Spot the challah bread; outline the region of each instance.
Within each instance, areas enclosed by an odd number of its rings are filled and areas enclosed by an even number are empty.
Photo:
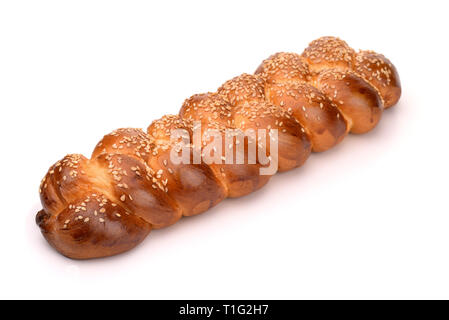
[[[145,132],[140,129],[119,129],[105,136],[97,145],[89,159],[81,155],[68,155],[51,167],[41,183],[40,194],[43,209],[36,215],[36,221],[48,242],[63,255],[77,260],[114,255],[131,249],[141,242],[151,230],[171,225],[183,217],[202,213],[228,197],[239,197],[255,191],[264,186],[276,170],[285,171],[301,166],[312,152],[324,151],[338,144],[349,133],[363,133],[373,129],[380,120],[383,110],[397,103],[401,94],[399,77],[393,64],[383,56],[371,51],[356,52],[340,39],[332,37],[324,37],[311,42],[302,54],[280,52],[263,61],[254,74],[243,74],[226,82],[215,92],[194,95],[185,101],[178,115],[167,115],[153,122]],[[232,150],[231,157],[243,159],[241,163],[231,163],[222,153],[228,148]],[[253,132],[255,136],[247,136],[244,144],[233,138],[240,132]],[[250,147],[251,140],[268,145],[263,153]],[[173,155],[182,157],[187,149],[188,162],[172,162]],[[261,175],[261,170],[275,165],[275,170]],[[211,156],[213,161],[203,161],[203,155]],[[211,139],[198,140],[198,133]],[[223,137],[220,144],[214,143],[217,136]],[[173,139],[173,132],[179,133],[177,139]],[[179,139],[187,142],[180,145]]]

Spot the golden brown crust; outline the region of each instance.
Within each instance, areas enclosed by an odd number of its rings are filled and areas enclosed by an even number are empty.
[[[264,60],[253,75],[243,74],[224,83],[216,92],[194,95],[185,101],[178,115],[168,115],[152,122],[147,131],[131,128],[119,129],[105,136],[97,145],[90,160],[81,155],[68,155],[51,167],[39,186],[43,210],[37,214],[36,221],[48,242],[58,251],[70,258],[83,259],[109,256],[129,250],[142,241],[153,228],[161,228],[173,224],[183,216],[190,216],[204,212],[227,197],[239,197],[255,191],[265,185],[276,170],[286,171],[302,165],[311,153],[327,150],[340,142],[348,132],[363,133],[373,129],[380,119],[383,108],[396,104],[401,94],[400,80],[395,67],[382,55],[369,51],[356,52],[342,40],[334,37],[324,37],[311,42],[302,54],[279,52]],[[211,162],[194,163],[197,155],[216,155],[222,155]],[[171,155],[181,155],[187,150],[189,163],[172,163]],[[227,159],[216,149],[229,150],[235,164],[227,164]],[[261,175],[259,171],[278,161],[271,174]],[[177,138],[188,140],[180,145],[178,140],[171,140],[174,129],[182,135]],[[270,149],[277,134],[278,150]],[[221,137],[221,144],[214,144],[214,133]],[[239,155],[243,156],[243,164],[235,163]],[[259,146],[265,144],[264,153],[259,153]],[[196,132],[200,125],[201,129],[199,142]],[[249,142],[256,142],[257,148],[253,149]],[[242,135],[244,139],[242,143],[236,138]]]
[[[203,131],[207,129],[225,130],[227,128],[234,128],[232,113],[232,106],[225,100],[223,96],[216,93],[212,93],[208,93],[200,94],[196,94],[185,100],[180,110],[179,114],[180,118],[184,119],[192,124],[195,120],[201,122],[202,128]]]
[[[102,140],[97,144],[90,158],[94,159],[102,154],[122,154],[137,158],[145,162],[146,162],[154,151],[159,146],[156,142],[152,140],[150,136],[140,129],[134,128],[120,128],[104,136]]]
[[[152,225],[154,229],[165,227],[174,223],[182,216],[182,212],[177,203],[168,195],[167,178],[168,173],[158,168],[151,167],[147,164],[165,147],[154,143],[149,135],[139,129],[128,128],[116,130],[102,139],[95,149],[92,156],[93,162],[89,169],[92,171],[92,175],[98,180],[110,182],[106,188],[111,198],[120,200],[123,206]]]
[[[69,201],[76,199],[77,193],[89,192],[91,187],[89,178],[86,174],[86,170],[88,161],[84,156],[76,154],[71,154],[66,156],[51,167],[42,181],[39,190],[43,209],[51,213],[58,212],[64,208]]]
[[[371,84],[377,88],[384,102],[385,108],[388,108],[396,104],[399,100],[401,93],[401,88],[399,76],[396,69],[392,63],[384,56],[371,51],[360,51],[355,58],[355,65],[354,70]]]
[[[168,148],[162,148],[152,156],[147,164],[161,174],[166,173],[166,178],[162,181],[168,189],[168,195],[175,200],[182,211],[183,216],[192,216],[203,212],[216,205],[226,197],[226,188],[220,180],[216,178],[214,171],[207,165],[203,163],[197,164],[193,163],[193,149],[192,145],[187,146],[189,151],[189,164],[179,163],[173,163],[170,158],[171,152],[175,152],[180,156],[182,156],[181,150],[176,151],[176,141],[171,141],[171,134],[172,130],[181,129],[192,142],[192,134],[193,122],[181,119],[178,115],[169,115],[152,122],[148,129],[148,134],[156,139],[160,145],[168,146]]]
[[[149,166],[158,170],[165,179],[161,180],[168,190],[168,196],[175,200],[182,212],[182,216],[192,216],[204,212],[217,204],[226,198],[226,189],[211,168],[205,164],[175,164],[170,161],[170,149],[164,152],[160,152],[156,157],[152,157]]]
[[[156,171],[145,163],[127,155],[115,154],[103,154],[96,158],[97,167],[96,171],[98,175],[105,174],[105,179],[111,182],[109,193],[113,199],[117,199],[125,209],[140,217],[149,223],[156,229],[165,227],[171,225],[181,218],[182,212],[174,200],[168,196],[168,188],[164,182],[166,173]]]
[[[264,91],[265,83],[261,78],[254,75],[247,74],[243,74],[225,82],[217,91],[220,96],[231,105],[235,107],[250,103],[259,103],[264,102],[265,98],[264,95]]]
[[[287,171],[300,166],[307,160],[311,152],[311,142],[300,122],[290,113],[279,107],[266,102],[258,103],[253,102],[236,108],[234,118],[235,126],[243,131],[250,130],[255,130],[257,142],[262,139],[258,133],[258,129],[262,128],[270,130],[277,130],[278,138],[278,168],[280,172]],[[275,156],[270,154],[270,148],[271,136],[265,134],[267,149],[267,155]]]
[[[265,95],[266,79],[276,74],[279,77],[289,77],[292,81],[303,74],[298,61],[291,62],[287,57],[291,57],[294,60],[300,56],[292,54],[278,54],[264,61],[261,66],[262,75],[255,75],[243,74],[232,79],[226,82],[218,89],[217,93],[227,101],[231,106],[232,127],[237,128],[243,132],[250,130],[255,131],[255,139],[260,142],[263,137],[259,136],[258,129],[278,130],[278,142],[279,146],[277,155],[271,155],[270,150],[270,145],[271,137],[265,134],[265,144],[267,148],[266,156],[277,156],[279,171],[286,171],[302,165],[307,159],[311,151],[311,144],[309,139],[300,123],[290,114],[281,108],[270,103]],[[275,71],[274,65],[278,66],[282,65],[285,70],[271,74],[270,71]],[[269,62],[274,59],[274,63]],[[255,158],[259,159],[258,154]],[[275,81],[274,78],[269,81]]]
[[[317,87],[330,99],[332,100],[350,123],[351,133],[364,133],[369,131],[375,127],[380,120],[383,108],[383,104],[380,96],[377,90],[362,78],[353,72],[349,71],[342,72],[332,69],[330,70],[321,72],[316,82]]]
[[[226,129],[235,129],[234,107],[225,100],[222,95],[214,93],[207,93],[194,95],[185,101],[180,111],[180,117],[192,122],[197,121],[201,122],[201,136],[205,137],[209,134],[213,137],[204,139],[203,143],[200,147],[202,155],[209,147],[214,142],[213,133],[218,132],[221,136],[222,145],[221,150],[231,149],[226,143]],[[226,188],[228,197],[241,197],[257,190],[267,183],[270,177],[267,175],[260,175],[261,164],[248,164],[247,159],[249,154],[245,153],[245,163],[241,164],[226,164],[224,158],[218,163],[214,163],[208,164],[216,176]],[[232,140],[232,150],[238,150],[235,139]],[[212,150],[211,155],[219,151]]]
[[[269,84],[284,82],[305,82],[310,80],[310,73],[309,66],[299,54],[293,53],[280,52],[271,56],[267,59],[263,61],[256,71],[255,74],[260,76],[263,80]]]
[[[71,203],[57,215],[50,215],[44,210],[40,211],[36,217],[36,221],[41,229],[44,236],[53,247],[67,257],[78,259],[86,259],[114,255],[132,249],[138,244],[147,236],[151,229],[151,225],[140,218],[126,211],[119,205],[111,201],[103,195],[97,194],[88,194]]]
[[[186,119],[181,118],[179,115],[164,115],[163,117],[152,122],[147,129],[147,133],[152,139],[155,143],[155,147],[153,149],[157,151],[158,150],[163,148],[166,149],[168,144],[169,145],[172,143],[171,138],[171,134],[173,130],[177,130],[179,129],[185,131],[185,134],[189,134],[190,139],[192,135],[193,121]]]
[[[281,83],[273,85],[267,87],[267,96],[272,103],[283,108],[299,121],[312,142],[313,151],[320,152],[327,150],[342,141],[348,130],[346,122],[340,111],[324,94],[314,87],[306,83],[292,84]]]
[[[302,55],[306,60],[312,72],[317,73],[323,70],[328,69],[346,70],[353,68],[355,52],[352,48],[351,49],[345,41],[335,37],[323,37],[316,40],[312,41],[302,54]]]

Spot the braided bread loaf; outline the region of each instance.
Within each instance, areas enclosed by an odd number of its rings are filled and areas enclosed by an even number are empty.
[[[178,115],[167,115],[153,122],[145,133],[140,129],[119,129],[107,135],[98,143],[90,160],[81,155],[68,155],[51,167],[39,187],[43,210],[37,214],[36,221],[48,242],[66,257],[84,259],[114,255],[131,249],[143,240],[153,228],[162,228],[173,224],[183,216],[190,216],[204,212],[227,197],[239,197],[255,191],[267,183],[271,175],[260,175],[260,169],[265,166],[258,160],[254,163],[228,164],[224,161],[211,163],[172,163],[170,153],[175,146],[171,138],[172,129],[184,129],[193,140],[194,125],[201,124],[201,134],[213,129],[222,132],[228,128],[278,130],[278,151],[267,157],[276,157],[278,171],[286,171],[302,165],[311,153],[324,151],[338,144],[348,132],[363,133],[373,129],[380,119],[383,109],[396,105],[401,93],[399,78],[395,68],[385,56],[369,51],[356,52],[339,38],[324,37],[310,43],[309,47],[300,55],[295,53],[276,53],[261,63],[254,75],[243,74],[224,83],[216,92],[194,95],[185,101]],[[204,152],[210,147],[209,142],[194,142],[186,146]],[[249,148],[244,148],[245,160],[250,156]],[[230,146],[237,150],[236,142],[232,141]]]

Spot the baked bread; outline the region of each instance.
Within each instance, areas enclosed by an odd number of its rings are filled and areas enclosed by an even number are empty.
[[[369,51],[356,52],[340,39],[332,37],[323,37],[310,43],[302,54],[280,52],[263,61],[254,74],[243,74],[224,83],[216,92],[194,95],[185,101],[178,115],[167,115],[153,122],[146,131],[130,128],[117,130],[105,136],[97,145],[90,159],[76,154],[68,155],[51,167],[40,185],[40,195],[43,208],[36,216],[36,221],[46,239],[57,251],[70,258],[83,259],[111,256],[131,249],[141,242],[152,229],[167,227],[183,217],[202,213],[228,197],[239,197],[258,190],[269,181],[271,174],[261,174],[261,170],[275,161],[277,170],[285,171],[301,166],[312,152],[324,151],[338,144],[349,133],[365,133],[374,128],[380,120],[383,110],[397,104],[401,94],[399,77],[393,64],[382,55]],[[180,144],[171,138],[173,130],[178,129],[190,143],[183,143],[184,150],[218,154],[212,145],[212,140],[195,142],[194,131],[200,126],[201,135],[213,132],[228,136],[229,129],[252,130],[257,133],[255,139],[271,144],[270,135],[277,130],[277,151],[262,154],[249,148],[249,139],[242,148],[235,138],[223,143],[221,149],[231,148],[244,159],[243,163],[228,164],[223,158],[209,163],[195,161],[195,152],[190,152],[188,163],[173,163],[171,154],[181,154]],[[268,135],[260,136],[259,129],[268,129]]]

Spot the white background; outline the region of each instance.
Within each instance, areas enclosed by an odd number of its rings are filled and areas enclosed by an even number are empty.
[[[416,3],[411,1],[287,1],[246,2],[146,1],[1,1],[0,6],[0,55],[1,165],[0,298],[150,298],[155,299],[276,298],[449,298],[449,239],[447,123],[449,115],[448,94],[448,24],[446,1]],[[324,35],[339,36],[355,48],[371,49],[385,54],[397,67],[402,80],[403,96],[396,107],[385,112],[379,126],[369,134],[348,137],[337,147],[325,153],[313,155],[302,168],[274,177],[264,189],[245,198],[228,200],[203,215],[184,219],[170,228],[153,232],[137,249],[117,257],[88,261],[74,261],[61,256],[47,245],[33,221],[39,208],[38,185],[49,166],[67,153],[89,154],[103,135],[118,127],[147,127],[151,121],[167,113],[177,113],[184,99],[195,93],[213,91],[224,81],[243,72],[253,72],[263,59],[277,51],[301,52],[311,40]]]

